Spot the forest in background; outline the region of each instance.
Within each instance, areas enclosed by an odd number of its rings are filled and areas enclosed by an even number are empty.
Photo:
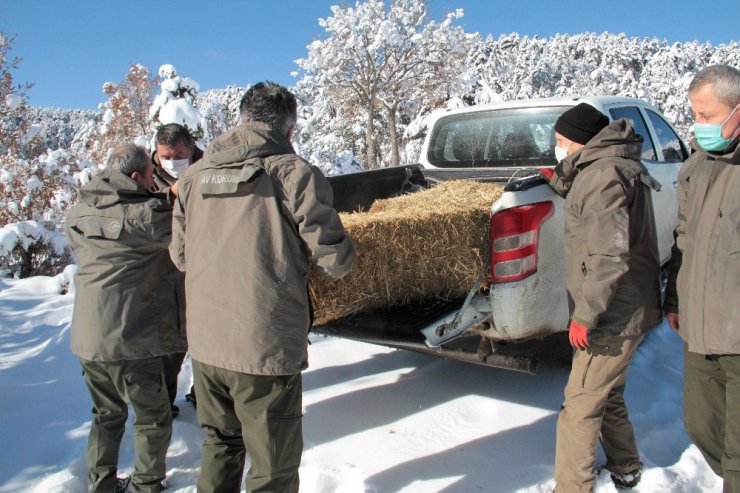
[[[457,24],[464,12],[454,11],[439,20],[429,19],[424,0],[367,1],[348,7],[332,7],[332,15],[319,21],[326,35],[308,45],[306,56],[298,61],[293,89],[299,100],[299,120],[293,141],[297,152],[328,175],[416,162],[428,117],[435,111],[500,101],[557,96],[614,95],[645,99],[662,111],[685,139],[689,139],[692,118],[685,92],[695,72],[710,64],[740,65],[740,44],[678,43],[606,33],[563,34],[548,38],[521,36],[515,33],[494,38],[466,32]],[[65,213],[76,200],[76,190],[103,166],[113,146],[131,141],[148,147],[158,126],[173,121],[187,124],[202,146],[238,123],[238,104],[247,87],[230,86],[200,92],[196,74],[180,75],[173,66],[165,64],[153,75],[148,67],[133,63],[119,83],[101,81],[101,103],[97,111],[34,107],[25,95],[33,81],[17,83],[12,76],[23,58],[10,55],[14,39],[0,32],[0,268],[17,277],[55,273],[70,261],[61,229]]]

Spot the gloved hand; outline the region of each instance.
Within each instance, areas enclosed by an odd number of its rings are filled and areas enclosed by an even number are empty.
[[[679,328],[678,314],[669,312],[666,315],[667,321],[669,326],[674,330],[678,330]]]
[[[575,348],[580,350],[584,350],[589,347],[588,330],[589,329],[575,321],[571,321],[569,328],[569,340],[571,345]]]

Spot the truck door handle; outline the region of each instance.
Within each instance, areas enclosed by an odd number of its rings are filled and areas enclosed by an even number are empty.
[[[677,189],[678,187],[678,181],[673,181],[673,183],[672,184],[674,189]]]

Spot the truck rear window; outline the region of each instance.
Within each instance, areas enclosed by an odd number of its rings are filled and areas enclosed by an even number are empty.
[[[555,106],[536,108],[517,108],[476,112],[445,117],[439,120],[431,137],[427,158],[432,165],[440,167],[535,167],[556,165],[553,149],[555,144],[553,127],[557,119],[570,106]]]

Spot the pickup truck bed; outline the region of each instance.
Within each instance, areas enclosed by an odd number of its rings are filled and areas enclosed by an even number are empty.
[[[470,363],[525,372],[532,375],[536,374],[542,361],[562,366],[569,365],[571,350],[564,333],[516,343],[500,343],[486,347],[485,353],[481,352],[481,337],[475,335],[463,336],[440,347],[429,347],[419,330],[448,313],[458,310],[463,304],[464,299],[446,300],[436,300],[432,299],[425,302],[362,313],[341,319],[325,325],[313,326],[312,331],[321,335],[333,336],[417,352]]]
[[[430,299],[413,304],[356,314],[322,325],[317,325],[312,328],[314,332],[424,353],[477,364],[511,369],[533,374],[537,372],[539,362],[546,354],[552,356],[553,343],[563,347],[569,356],[569,348],[556,340],[561,336],[551,338],[546,344],[539,339],[516,344],[499,344],[487,346],[484,354],[479,354],[482,338],[476,335],[465,335],[439,347],[429,347],[421,329],[451,313],[457,312],[463,305],[464,298],[450,300],[442,299]],[[516,171],[499,169],[473,170],[424,170],[418,165],[408,165],[329,177],[334,192],[335,208],[342,213],[368,209],[375,200],[395,196],[428,187],[436,182],[454,179],[474,179],[478,181],[509,182]],[[529,183],[543,184],[543,179],[538,176],[509,183],[508,189],[517,190]]]

